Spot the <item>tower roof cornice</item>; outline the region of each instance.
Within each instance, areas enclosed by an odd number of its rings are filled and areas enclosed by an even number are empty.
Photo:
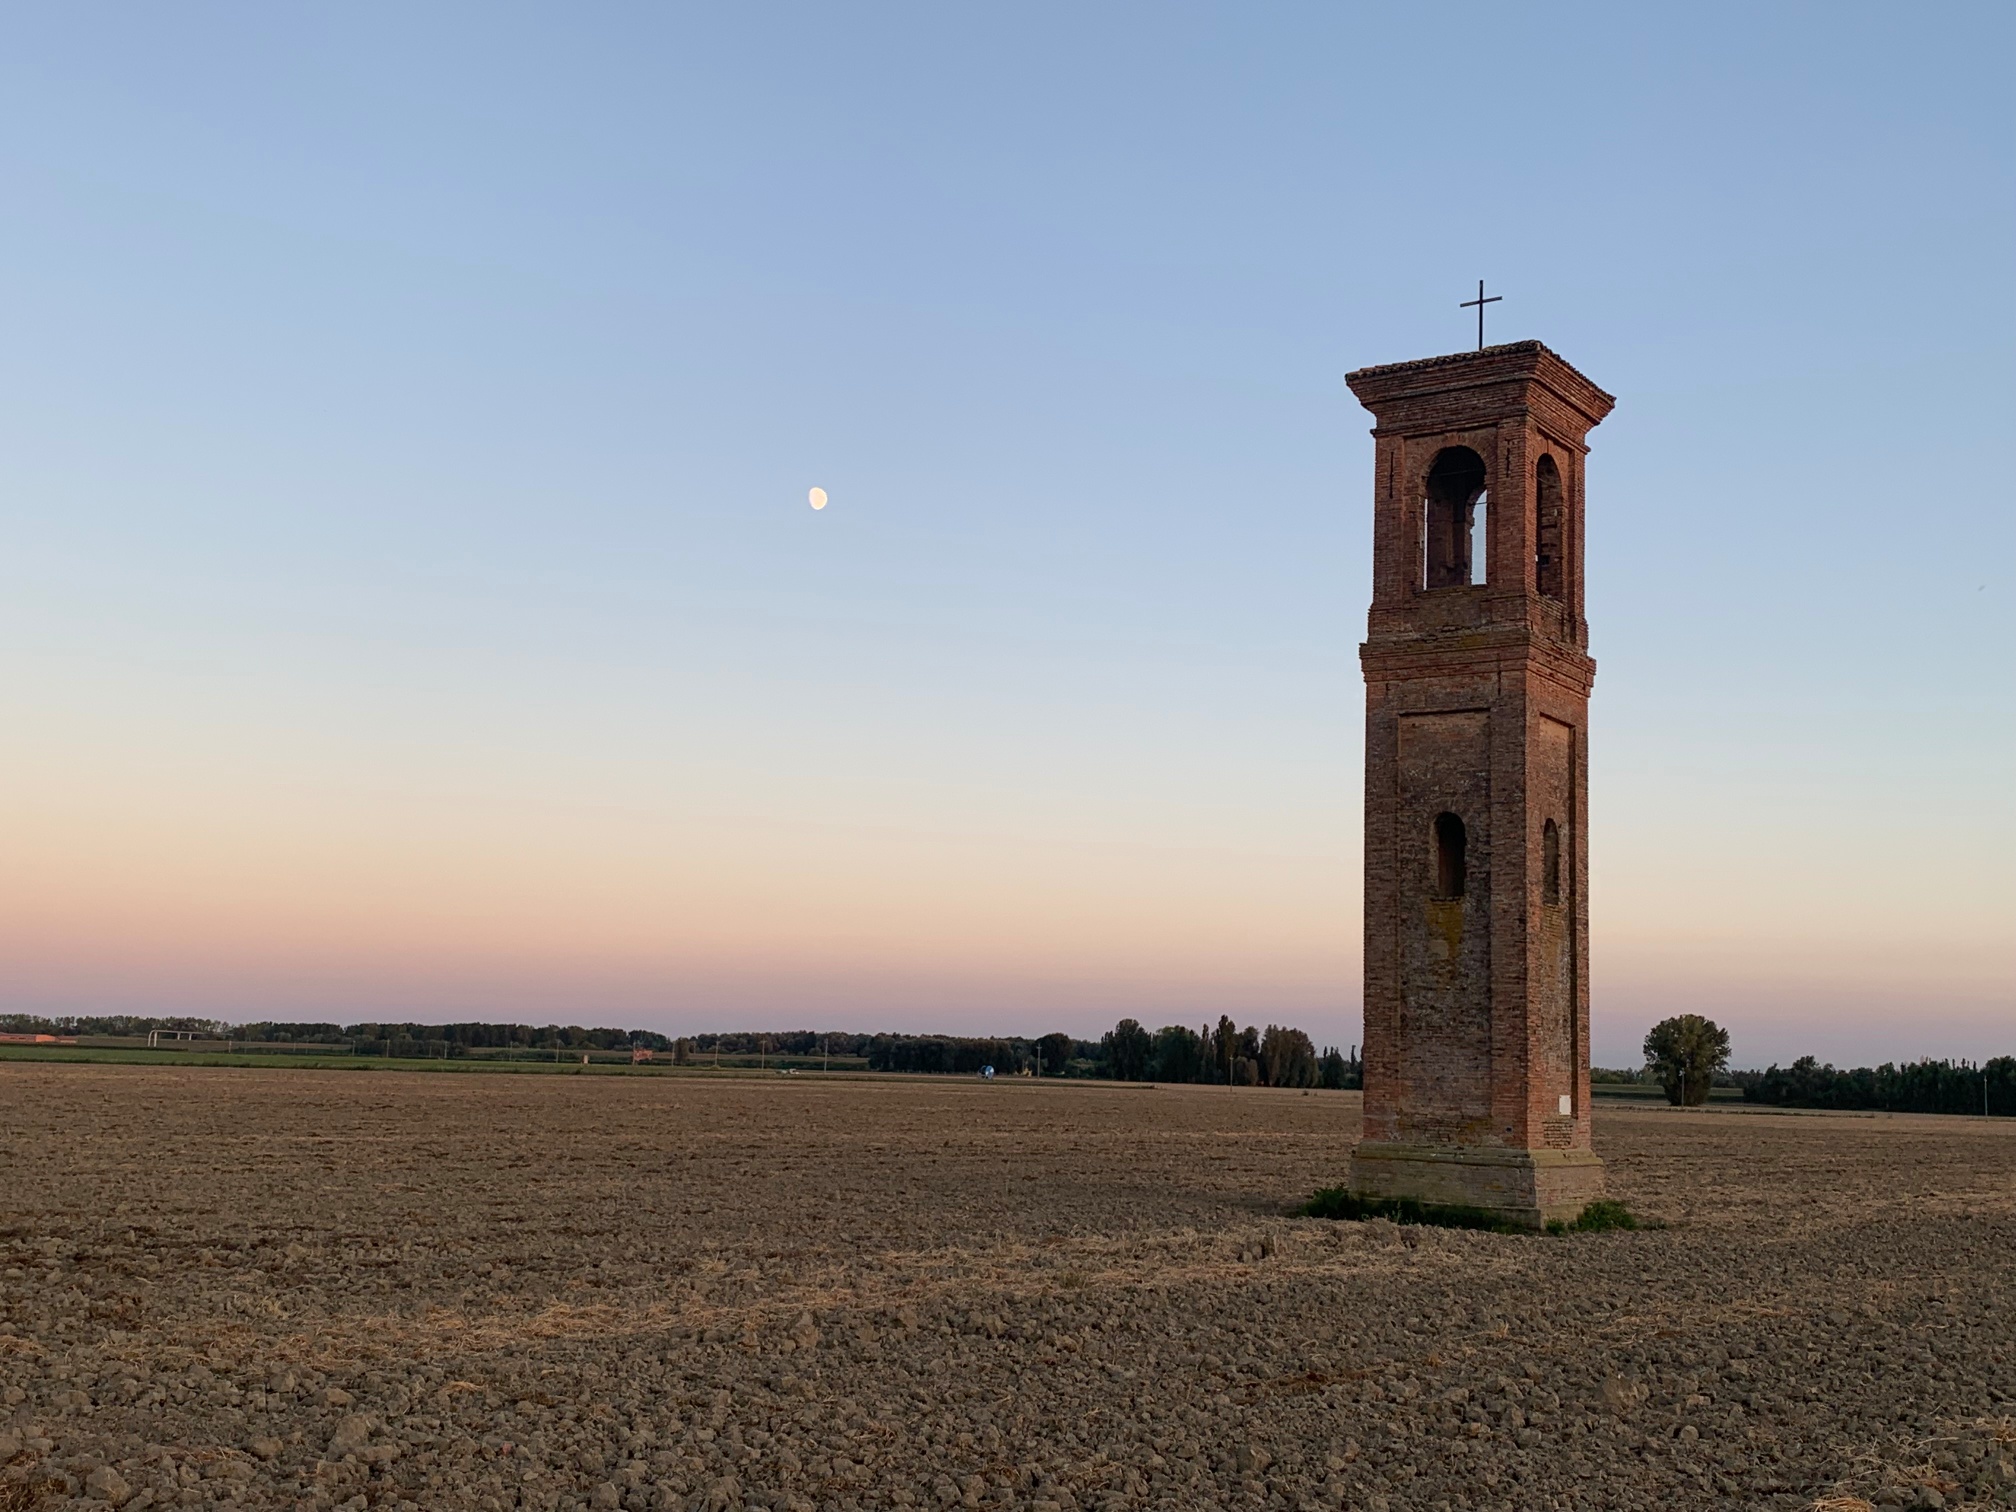
[[[1503,389],[1509,385],[1538,384],[1579,414],[1593,427],[1609,414],[1616,400],[1538,340],[1527,340],[1465,352],[1361,368],[1346,374],[1346,382],[1356,397],[1385,424],[1388,410],[1414,409],[1413,403],[1470,389]]]

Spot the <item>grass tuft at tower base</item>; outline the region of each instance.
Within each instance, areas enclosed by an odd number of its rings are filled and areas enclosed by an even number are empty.
[[[1428,1203],[1405,1198],[1383,1198],[1358,1195],[1343,1186],[1323,1189],[1294,1211],[1297,1216],[1349,1221],[1385,1219],[1395,1223],[1479,1230],[1496,1233],[1531,1235],[1536,1229],[1510,1220],[1503,1212],[1481,1208]],[[1544,1232],[1551,1235],[1640,1229],[1642,1225],[1623,1203],[1608,1198],[1591,1201],[1574,1220],[1547,1222]]]

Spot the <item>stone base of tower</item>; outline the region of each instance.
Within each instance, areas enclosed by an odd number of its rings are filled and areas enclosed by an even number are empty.
[[[1602,1161],[1592,1151],[1431,1146],[1363,1142],[1354,1151],[1349,1188],[1353,1196],[1386,1200],[1405,1199],[1431,1205],[1478,1209],[1501,1215],[1506,1221],[1537,1230],[1552,1222],[1573,1222],[1603,1191]]]

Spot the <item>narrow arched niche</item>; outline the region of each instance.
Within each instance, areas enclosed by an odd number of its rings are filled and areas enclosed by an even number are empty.
[[[1463,821],[1453,813],[1444,812],[1437,815],[1432,825],[1435,863],[1435,897],[1442,899],[1458,899],[1464,896],[1467,877],[1467,832]]]
[[[1558,824],[1551,818],[1544,822],[1542,840],[1542,902],[1550,905],[1559,904],[1561,900],[1560,867],[1560,833]]]
[[[1543,454],[1537,462],[1535,472],[1535,579],[1537,592],[1559,600],[1565,598],[1565,509],[1563,485],[1559,469],[1552,456]]]
[[[1436,457],[1427,474],[1423,518],[1423,587],[1430,589],[1466,586],[1473,582],[1473,529],[1477,508],[1484,503],[1488,472],[1481,456],[1466,446],[1444,448]]]

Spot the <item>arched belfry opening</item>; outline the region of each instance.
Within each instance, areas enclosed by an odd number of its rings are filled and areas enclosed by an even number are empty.
[[[1481,456],[1466,446],[1452,446],[1439,452],[1428,472],[1423,514],[1423,588],[1431,589],[1466,586],[1483,580],[1486,556],[1481,527],[1486,505],[1487,469]]]
[[[1558,600],[1564,599],[1565,569],[1565,505],[1560,471],[1552,456],[1543,454],[1536,463],[1535,478],[1536,531],[1535,536],[1536,589],[1539,593]]]
[[[1467,877],[1467,830],[1461,818],[1449,811],[1437,815],[1433,824],[1435,875],[1435,897],[1447,900],[1462,898],[1465,894]]]

